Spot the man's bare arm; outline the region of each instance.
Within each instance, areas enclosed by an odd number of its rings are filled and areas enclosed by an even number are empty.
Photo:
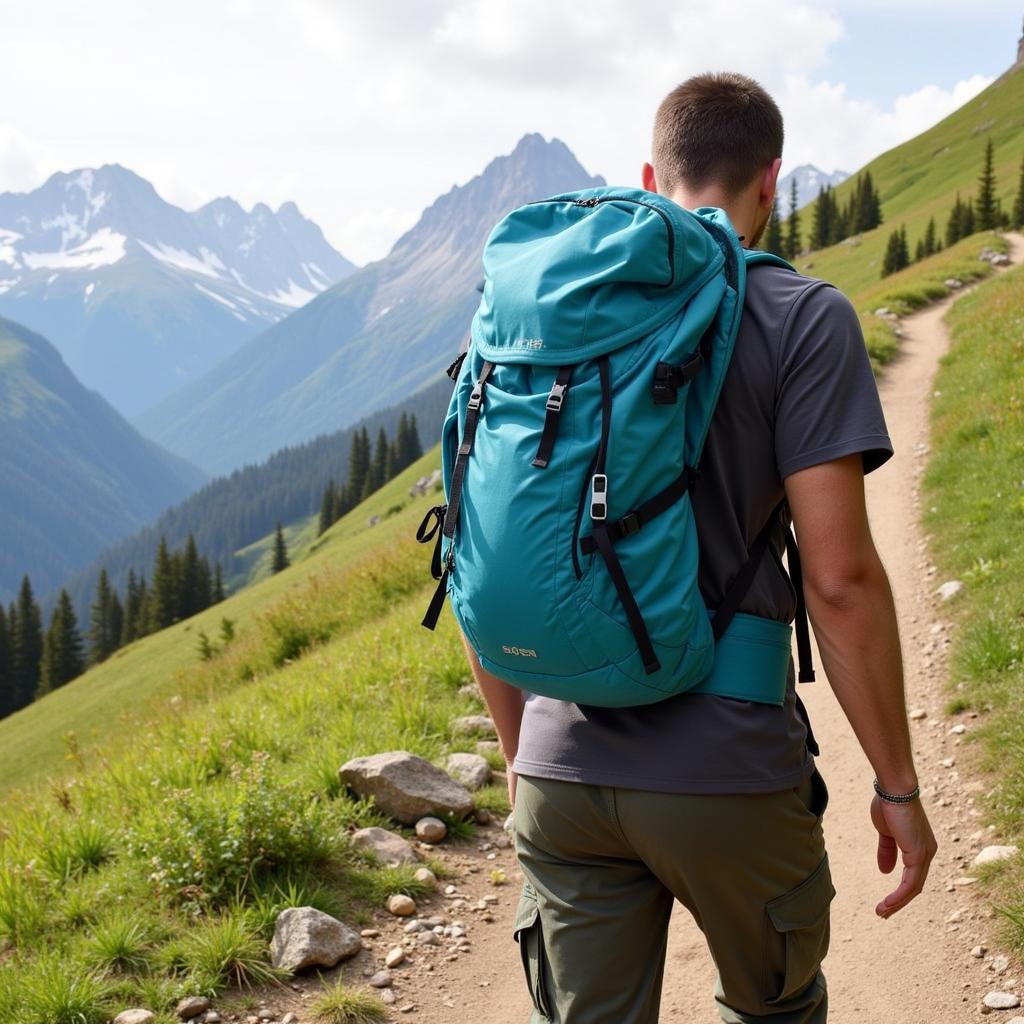
[[[896,616],[889,582],[871,537],[864,498],[862,456],[857,454],[792,473],[784,482],[799,542],[806,602],[824,668],[838,700],[883,789],[900,794],[914,789],[918,781],[913,759],[905,704],[901,653]],[[885,874],[894,869],[898,851],[902,853],[904,870],[900,886],[877,905],[876,912],[885,918],[903,907],[921,891],[937,846],[920,800],[897,806],[874,798],[870,814],[879,834],[878,865]]]
[[[502,752],[508,766],[508,782],[510,798],[514,804],[516,775],[510,769],[517,752],[525,695],[523,690],[502,681],[485,670],[473,650],[463,636],[463,642],[473,675],[484,697],[497,731]]]

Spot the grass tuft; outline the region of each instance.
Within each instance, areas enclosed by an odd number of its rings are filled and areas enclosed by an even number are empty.
[[[311,1006],[312,1020],[318,1024],[376,1024],[387,1019],[387,1012],[379,999],[364,991],[348,989],[339,982],[335,986],[325,991]]]

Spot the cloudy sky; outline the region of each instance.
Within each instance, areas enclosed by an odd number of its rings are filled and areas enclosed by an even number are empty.
[[[225,193],[247,205],[295,200],[349,258],[361,263],[381,256],[436,195],[469,178],[529,130],[564,139],[591,173],[601,173],[613,183],[634,184],[648,152],[651,116],[662,95],[684,78],[701,70],[736,69],[753,75],[774,93],[786,118],[785,168],[805,162],[852,171],[878,153],[928,127],[984,87],[1013,61],[1022,13],[1020,0],[989,0],[975,6],[949,0],[772,0],[643,0],[639,4],[608,0],[175,0],[110,0],[86,5],[77,0],[0,0],[0,192],[30,190],[55,171],[118,161],[151,180],[166,199],[190,209]]]

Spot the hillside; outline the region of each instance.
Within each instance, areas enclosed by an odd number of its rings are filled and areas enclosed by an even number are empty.
[[[381,428],[393,438],[401,414],[414,415],[427,446],[436,435],[451,394],[451,382],[443,376],[396,406],[386,407],[346,429],[319,436],[298,446],[285,446],[260,464],[251,464],[211,481],[137,531],[102,552],[90,565],[60,583],[68,590],[83,629],[87,628],[89,606],[94,597],[101,568],[106,570],[112,586],[124,595],[130,570],[149,579],[161,535],[171,549],[183,549],[191,532],[201,556],[221,565],[226,590],[230,593],[268,574],[275,526],[279,519],[284,525],[289,553],[301,556],[314,539],[323,491],[331,479],[340,484],[346,480],[353,432],[365,426],[373,439]],[[46,612],[58,598],[56,593],[41,596],[40,603]]]
[[[300,616],[302,630],[314,631],[329,622],[328,635],[341,628],[341,596],[349,590],[349,579],[364,577],[362,588],[368,599],[350,610],[355,622],[368,623],[402,595],[430,587],[429,553],[411,539],[427,508],[438,501],[436,493],[411,499],[407,491],[411,483],[440,465],[437,447],[337,522],[318,539],[308,533],[309,522],[292,523],[290,542],[303,535],[304,542],[296,545],[292,565],[282,572],[262,579],[202,613],[119,649],[112,657],[56,691],[0,721],[0,793],[63,771],[70,735],[75,749],[89,758],[97,745],[107,751],[132,742],[138,726],[152,716],[165,716],[170,698],[181,697],[201,703],[215,695],[196,649],[200,630],[216,638],[224,616],[236,623],[236,649],[244,652],[234,661],[231,678],[218,677],[216,693],[222,696],[251,679],[266,652],[255,650],[253,665],[244,669],[245,653],[264,644],[274,605],[293,599],[312,602]],[[326,578],[341,574],[336,603],[317,592]],[[391,578],[389,557],[398,550],[404,569]],[[378,526],[368,526],[371,515],[383,517]],[[381,562],[382,570],[372,569],[375,560]],[[407,628],[419,630],[414,620]],[[369,600],[369,591],[381,593]]]
[[[206,478],[200,470],[139,435],[100,395],[86,388],[76,379],[54,347],[43,337],[15,323],[0,319],[0,535],[0,601],[11,601],[24,573],[29,571],[36,594],[57,586],[106,547],[146,524],[200,486]]]
[[[437,199],[383,260],[372,263],[242,347],[203,378],[133,421],[143,432],[214,473],[226,472],[247,461],[256,461],[285,444],[297,444],[321,432],[332,432],[386,405],[401,401],[447,367],[465,337],[479,298],[476,288],[481,278],[480,256],[487,234],[504,213],[526,201],[570,189],[603,183],[584,170],[564,143],[534,134],[524,137],[510,154],[495,159],[477,176]]]
[[[831,280],[848,293],[856,293],[878,282],[887,236],[895,228],[905,223],[911,252],[933,216],[942,236],[957,192],[965,199],[975,194],[987,139],[993,139],[997,194],[1005,210],[1010,209],[1019,178],[1024,149],[1024,63],[1010,69],[975,98],[925,132],[876,158],[857,172],[870,171],[882,200],[883,224],[875,230],[796,260],[798,270]],[[857,178],[855,174],[834,189],[840,207],[846,202]],[[801,226],[806,241],[812,221],[812,209],[807,206],[801,213]]]
[[[190,213],[162,199],[150,183],[119,164],[55,174],[31,193],[0,193],[0,313],[49,337],[79,379],[102,394],[124,415],[135,415],[186,382],[200,376],[244,342],[356,269],[326,242],[318,226],[303,217],[294,203],[285,203],[275,212],[260,203],[247,213],[231,198],[219,198]]]

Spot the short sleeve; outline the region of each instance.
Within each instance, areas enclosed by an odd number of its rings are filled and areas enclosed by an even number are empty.
[[[817,282],[803,291],[794,301],[783,325],[776,376],[775,453],[779,476],[783,479],[796,471],[860,452],[863,456],[865,474],[889,460],[893,452],[858,316],[851,303],[837,288],[825,282]]]

